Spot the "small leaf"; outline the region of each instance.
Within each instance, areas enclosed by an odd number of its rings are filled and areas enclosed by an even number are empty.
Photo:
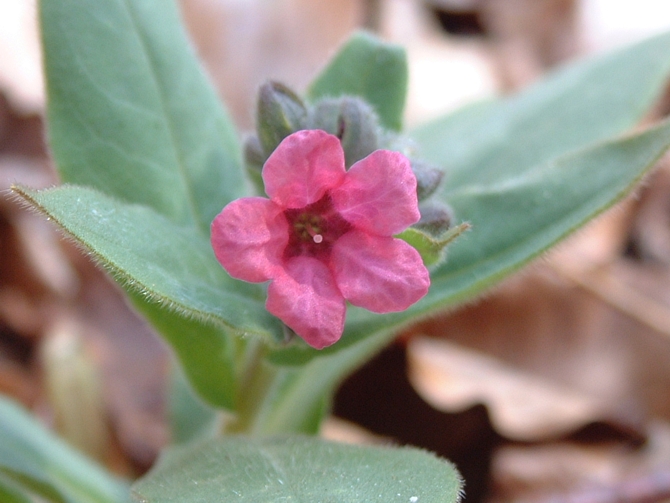
[[[346,503],[372,502],[397,503],[456,503],[461,497],[461,479],[453,465],[424,451],[410,448],[366,447],[332,443],[309,437],[267,437],[263,438],[229,437],[220,440],[169,451],[152,471],[133,486],[132,491],[136,500],[145,503],[181,503],[211,501],[235,501],[241,503],[268,503],[292,501]]]
[[[463,223],[450,229],[444,234],[438,238],[436,238],[418,229],[410,227],[395,237],[403,240],[415,248],[420,253],[426,267],[430,267],[439,264],[444,260],[447,246],[459,236],[470,228],[469,223]]]
[[[0,495],[4,496],[3,492],[15,499],[1,500],[23,502],[22,496],[38,495],[48,501],[68,503],[124,503],[130,500],[128,487],[96,464],[71,448],[45,429],[25,410],[10,400],[0,397],[0,482]]]
[[[383,126],[393,130],[401,130],[402,120],[407,90],[408,74],[405,50],[398,46],[386,43],[368,33],[360,32],[353,35],[340,49],[336,55],[309,87],[307,95],[311,101],[321,98],[348,95],[361,97],[373,106]]]

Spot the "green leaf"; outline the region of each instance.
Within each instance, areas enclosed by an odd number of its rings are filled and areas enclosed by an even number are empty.
[[[566,155],[535,166],[514,178],[449,188],[448,198],[457,215],[467,215],[473,227],[473,231],[450,247],[449,261],[435,272],[432,278],[432,288],[427,301],[452,303],[461,302],[480,292],[529,261],[624,197],[670,146],[670,122],[666,122],[643,133]]]
[[[317,76],[308,89],[307,96],[312,101],[325,97],[336,97],[344,95],[355,95],[363,98],[372,105],[379,116],[382,125],[386,128],[394,130],[401,130],[408,80],[408,74],[405,50],[398,46],[386,43],[368,33],[360,32],[353,35],[343,46],[322,72]]]
[[[218,323],[238,332],[260,334],[268,337],[281,332],[278,321],[265,310],[263,289],[259,286],[234,280],[227,275],[216,260],[208,240],[191,227],[178,225],[145,206],[127,204],[110,198],[92,189],[67,185],[53,189],[37,191],[14,186],[16,193],[44,213],[91,251],[99,261],[132,291],[137,291],[156,303],[160,303],[182,314],[181,328],[188,330],[188,317]],[[170,318],[160,320],[168,313],[160,312],[151,317],[155,323],[176,322]]]
[[[177,365],[171,365],[168,393],[168,416],[171,434],[170,438],[171,444],[182,444],[197,440],[216,437],[221,429],[219,412],[202,401],[194,392],[186,378],[181,366]]]
[[[9,495],[12,499],[5,499],[1,501],[26,501],[21,496],[28,497],[34,494],[49,501],[71,503],[121,503],[129,501],[128,487],[92,461],[75,451],[45,429],[24,409],[8,399],[0,397],[0,482],[0,495]]]
[[[132,489],[135,499],[144,503],[231,501],[242,503],[269,503],[286,501],[348,503],[372,502],[425,503],[456,503],[460,497],[462,483],[457,471],[452,465],[424,451],[410,448],[368,447],[339,444],[308,437],[269,437],[263,438],[229,437],[221,440],[170,451],[149,474],[136,483]]]
[[[409,133],[418,142],[420,154],[429,161],[446,169],[445,198],[450,190],[474,183],[491,183],[514,177],[532,167],[564,154],[623,133],[637,124],[664,90],[670,71],[670,32],[612,53],[571,64],[555,72],[533,86],[510,98],[477,103],[419,127]],[[461,219],[468,216],[457,214]]]
[[[470,224],[464,223],[450,229],[438,238],[436,238],[421,230],[411,227],[395,237],[403,240],[416,249],[420,254],[426,267],[436,266],[444,260],[446,252],[446,247],[462,234],[470,228]]]
[[[153,302],[147,302],[142,293],[128,290],[128,295],[136,307],[163,336],[173,349],[178,360],[182,365],[184,373],[201,398],[211,405],[231,411],[235,409],[238,391],[235,373],[235,346],[243,344],[233,331],[217,324],[205,323],[195,318],[183,315],[165,308]]]
[[[197,227],[202,234],[208,234],[211,221],[224,205],[245,193],[240,148],[232,125],[198,63],[180,22],[174,0],[40,0],[40,13],[48,102],[48,133],[50,146],[63,181],[92,187],[127,202],[145,204],[176,223]]]
[[[13,481],[10,477],[5,475],[0,470],[0,501],[7,503],[33,503],[35,499],[28,489],[23,487],[17,482]]]

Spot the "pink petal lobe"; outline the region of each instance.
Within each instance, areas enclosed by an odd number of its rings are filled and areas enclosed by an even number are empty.
[[[428,291],[430,284],[429,275],[418,252],[411,246],[400,239],[370,235],[358,230],[353,230],[341,237],[334,245],[331,257],[331,269],[334,274],[339,288],[345,298],[353,304],[377,313],[384,313],[402,311],[422,298]]]
[[[266,192],[270,199],[285,208],[301,208],[319,200],[327,190],[338,186],[346,173],[344,155],[340,142],[337,137],[320,130],[303,130],[292,134],[285,138],[267,160],[262,171]]]
[[[216,257],[223,267],[232,277],[250,282],[262,282],[273,278],[278,270],[281,271],[283,252],[288,243],[288,224],[280,207],[268,199],[257,197],[237,199],[227,205],[215,218],[211,226],[211,242]]]
[[[419,220],[420,216],[418,206],[416,191],[416,178],[406,157],[398,152],[377,150],[352,166],[345,176],[343,183],[331,193],[333,204],[342,217],[359,229],[382,236],[390,236],[398,233]]]
[[[321,349],[334,343],[341,338],[344,327],[346,304],[329,269],[320,261],[311,257],[300,256],[290,259],[286,264],[285,273],[276,277],[269,287],[266,306],[268,311],[279,318],[311,346],[317,349]]]

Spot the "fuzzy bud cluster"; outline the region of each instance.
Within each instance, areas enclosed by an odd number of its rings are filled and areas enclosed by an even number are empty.
[[[398,150],[409,158],[417,181],[417,194],[421,219],[413,226],[438,238],[448,230],[452,221],[452,211],[446,205],[431,198],[443,180],[444,172],[439,168],[413,156],[411,145],[403,136],[385,130],[381,127],[376,113],[368,103],[358,97],[348,96],[321,99],[313,103],[306,103],[294,92],[283,84],[271,81],[262,85],[259,91],[256,115],[256,134],[248,137],[245,143],[245,158],[248,171],[259,192],[264,192],[261,172],[263,165],[281,142],[292,133],[302,130],[322,130],[337,137],[341,143],[345,158],[345,165],[347,169],[378,149]]]

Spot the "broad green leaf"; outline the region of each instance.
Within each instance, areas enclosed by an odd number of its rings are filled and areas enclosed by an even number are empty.
[[[367,502],[430,503],[455,503],[460,499],[462,483],[459,474],[452,465],[424,451],[410,448],[369,447],[332,443],[315,438],[283,436],[262,438],[232,437],[170,451],[152,471],[132,487],[134,497],[141,503],[181,503],[215,501],[235,501],[240,503],[311,502],[353,503]]]
[[[127,202],[145,204],[179,224],[188,224],[207,234],[212,220],[225,204],[245,193],[240,150],[232,125],[198,63],[184,32],[174,0],[40,0],[40,15],[47,86],[49,143],[63,181],[92,187]]]
[[[0,496],[3,492],[14,498],[1,501],[22,501],[20,495],[28,496],[34,494],[49,501],[68,503],[123,503],[129,501],[129,491],[126,485],[92,461],[75,451],[45,429],[24,409],[8,399],[0,397],[0,482]]]
[[[625,132],[637,124],[664,89],[670,74],[670,32],[606,55],[587,59],[564,67],[533,86],[510,98],[478,103],[414,129],[409,135],[419,144],[419,152],[429,161],[443,167],[447,172],[444,197],[448,199],[450,190],[474,183],[491,183],[515,177],[538,164]],[[466,214],[456,216],[467,219]]]
[[[145,206],[126,204],[108,197],[92,189],[66,185],[40,192],[14,186],[15,192],[43,212],[93,253],[98,260],[131,290],[138,291],[150,300],[167,306],[185,316],[219,323],[238,332],[270,335],[280,332],[278,321],[264,309],[264,294],[261,287],[234,280],[226,274],[216,260],[208,240],[191,227],[178,225]],[[181,328],[188,333],[188,321],[168,318],[161,321],[162,313],[155,313],[153,321],[157,323],[177,322],[176,335]],[[190,333],[181,337],[199,337]],[[210,344],[203,340],[194,344]],[[213,335],[204,335],[211,340]]]
[[[546,161],[512,177],[487,183],[473,183],[449,188],[447,197],[457,215],[466,215],[474,230],[450,246],[449,260],[432,275],[432,287],[426,303],[438,301],[452,303],[462,301],[480,292],[529,261],[624,197],[656,163],[670,145],[670,122],[666,122],[643,133],[603,144]]]
[[[344,95],[355,95],[363,98],[372,105],[379,116],[382,125],[388,129],[401,130],[408,80],[408,74],[405,50],[398,46],[386,43],[368,33],[360,32],[353,35],[343,46],[326,67],[311,84],[307,93],[308,99],[313,100],[324,97],[336,97]]]

